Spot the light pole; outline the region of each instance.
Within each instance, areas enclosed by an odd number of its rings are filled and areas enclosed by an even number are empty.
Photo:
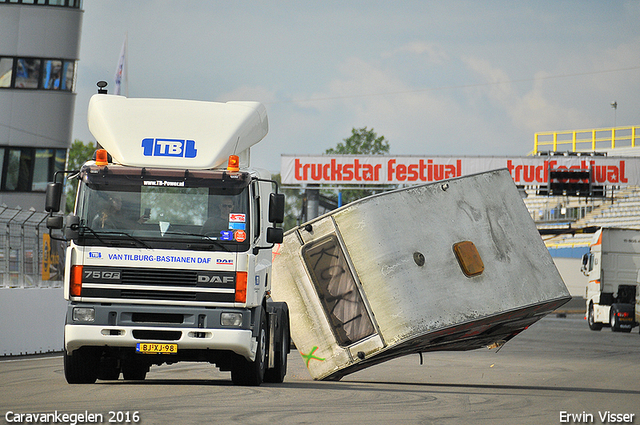
[[[614,110],[614,127],[616,127],[616,122],[617,116],[616,118],[617,112],[617,101],[612,101],[610,105]]]

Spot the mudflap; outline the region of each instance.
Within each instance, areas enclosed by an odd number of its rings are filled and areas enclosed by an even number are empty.
[[[287,358],[290,351],[289,314],[289,310],[286,302],[277,302],[267,301],[267,307],[268,325],[269,333],[268,337],[267,368],[265,372],[265,382],[279,383],[283,382],[287,367]]]

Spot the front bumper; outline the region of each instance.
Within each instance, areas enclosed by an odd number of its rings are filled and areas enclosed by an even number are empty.
[[[121,347],[135,348],[139,342],[149,342],[178,343],[178,350],[190,349],[195,350],[225,350],[232,351],[252,361],[254,360],[258,342],[252,337],[252,330],[230,329],[214,329],[182,328],[178,329],[181,334],[177,340],[169,340],[139,339],[134,336],[135,331],[157,331],[176,332],[176,328],[170,327],[147,327],[139,326],[132,328],[115,326],[73,325],[67,324],[65,328],[65,348],[68,354],[84,346]]]
[[[64,337],[65,349],[69,354],[82,347],[106,347],[135,349],[137,344],[143,342],[177,344],[179,350],[198,350],[231,351],[253,362],[257,348],[256,339],[253,335],[254,312],[249,309],[217,308],[195,308],[175,306],[146,306],[148,305],[70,303],[67,312]],[[224,312],[242,313],[242,323],[236,327],[221,325],[221,315]],[[95,309],[95,318],[93,322],[75,321],[73,312],[75,308]]]

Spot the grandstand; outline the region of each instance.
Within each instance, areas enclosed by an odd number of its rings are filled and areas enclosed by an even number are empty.
[[[578,258],[587,252],[592,239],[592,233],[582,233],[583,229],[594,229],[604,227],[640,228],[640,187],[634,186],[608,187],[605,198],[592,198],[564,196],[544,196],[536,195],[536,188],[526,188],[524,202],[537,226],[546,233],[568,231],[563,234],[542,236],[553,257]],[[541,154],[541,149],[548,147],[557,152],[564,149],[568,152],[579,153],[597,152],[612,157],[622,156],[627,157],[640,157],[640,126],[602,129],[597,129],[542,133],[536,133],[533,154]]]
[[[585,253],[592,238],[592,233],[583,233],[584,229],[591,230],[601,227],[619,227],[640,229],[640,187],[630,187],[614,192],[605,199],[588,201],[583,198],[555,197],[537,196],[533,190],[524,200],[525,204],[539,229],[548,231],[567,231],[563,234],[550,236],[544,236],[545,243],[553,256],[568,257],[580,257]]]

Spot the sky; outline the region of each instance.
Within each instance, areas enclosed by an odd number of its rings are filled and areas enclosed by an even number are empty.
[[[105,80],[113,93],[114,75],[125,36],[128,41],[127,72],[128,97],[171,98],[213,101],[248,100],[263,102],[267,109],[270,130],[266,138],[251,150],[252,165],[280,172],[280,155],[321,154],[351,135],[352,128],[368,127],[387,139],[392,155],[495,155],[524,156],[532,150],[535,132],[640,125],[640,1],[595,0],[485,1],[460,0],[432,1],[367,1],[141,0],[85,0],[77,78],[73,138],[88,142],[94,140],[86,125],[88,100],[96,91],[96,81]]]

